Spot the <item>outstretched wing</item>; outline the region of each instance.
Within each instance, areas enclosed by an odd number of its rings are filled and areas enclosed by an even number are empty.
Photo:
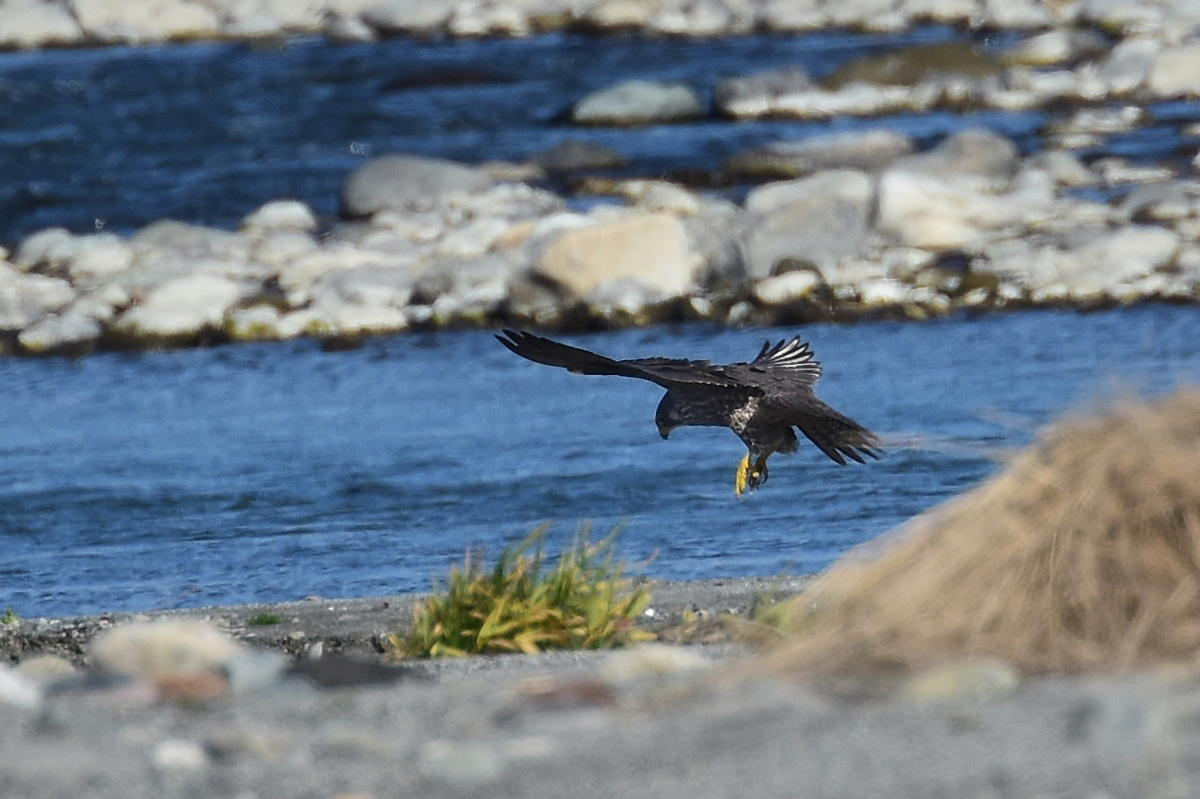
[[[810,392],[822,374],[821,364],[817,361],[809,345],[798,337],[788,340],[783,340],[774,345],[767,341],[753,361],[746,363],[734,363],[722,368],[724,373],[748,385],[761,387],[768,393],[784,390],[806,390]]]
[[[745,388],[736,377],[728,375],[724,367],[714,366],[709,361],[662,358],[650,358],[617,360],[586,350],[574,347],[526,332],[505,329],[495,337],[514,353],[537,363],[563,368],[577,374],[596,375],[614,375],[647,380],[668,389],[684,384]]]
[[[840,465],[846,465],[846,457],[863,464],[865,456],[877,460],[881,453],[877,436],[853,420],[838,412],[815,397],[791,401],[785,418],[786,422],[796,427],[825,454]]]
[[[745,381],[763,390],[758,412],[772,421],[796,427],[832,461],[845,465],[847,458],[862,463],[865,457],[878,458],[880,454],[877,436],[858,423],[835,410],[816,397],[814,387],[822,373],[821,365],[815,358],[808,344],[797,337],[772,345],[768,340],[752,363],[731,365],[728,369]]]

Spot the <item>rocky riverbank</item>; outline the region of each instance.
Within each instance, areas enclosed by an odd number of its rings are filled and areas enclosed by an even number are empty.
[[[467,165],[403,156],[386,156],[366,162],[346,180],[341,203],[348,218],[324,230],[310,209],[296,201],[272,202],[248,215],[238,231],[217,230],[175,221],[155,222],[129,237],[51,229],[30,235],[0,265],[0,350],[22,354],[81,354],[93,349],[186,346],[220,341],[277,340],[307,335],[339,341],[412,329],[510,324],[574,329],[686,320],[787,324],[884,316],[919,320],[963,310],[984,311],[1043,306],[1095,307],[1154,300],[1193,303],[1200,299],[1200,182],[1159,169],[1122,168],[1113,161],[1086,165],[1065,149],[1023,158],[1010,140],[984,130],[967,130],[922,153],[899,134],[848,134],[808,140],[780,155],[794,163],[819,161],[805,177],[762,184],[739,203],[660,180],[613,180],[602,186],[612,199],[582,211],[552,191],[500,177],[512,167]],[[1086,200],[1076,188],[1133,182],[1118,202]]]
[[[418,0],[235,0],[6,0],[0,22],[0,46],[21,47],[153,42],[207,38],[254,38],[317,33],[340,39],[358,40],[393,35],[474,37],[485,36],[525,36],[570,28],[592,32],[635,32],[648,35],[731,36],[757,31],[796,33],[835,27],[891,32],[931,21],[982,28],[1042,28],[1059,25],[1093,25],[1111,31],[1161,31],[1177,36],[1188,32],[1195,21],[1191,7],[1186,3],[1103,0],[1056,2],[1049,0],[859,0],[847,4],[825,0],[477,0],[431,3]]]
[[[397,667],[358,647],[409,619],[412,598],[388,597],[119,616],[17,621],[0,627],[4,653],[21,665],[0,667],[0,792],[14,799],[53,797],[313,796],[317,797],[678,795],[681,788],[716,797],[758,796],[1169,797],[1193,795],[1200,778],[1195,766],[1197,689],[1191,672],[1146,671],[1122,676],[1023,678],[1001,662],[966,661],[893,682],[802,686],[772,675],[745,644],[736,644],[716,624],[692,638],[692,646],[655,644],[624,651],[473,658]],[[660,630],[746,608],[754,591],[780,587],[771,580],[734,580],[652,586]]]
[[[97,348],[163,347],[314,336],[337,343],[410,329],[507,325],[578,329],[687,320],[771,324],[881,317],[923,319],[951,313],[1045,306],[1094,307],[1148,301],[1200,301],[1200,185],[1186,152],[1170,163],[1134,163],[1103,152],[1103,142],[1153,122],[1153,103],[1200,95],[1200,49],[1189,43],[1200,22],[1185,4],[989,2],[824,3],[820,2],[600,2],[579,6],[556,3],[208,3],[168,0],[145,4],[75,0],[70,4],[9,1],[0,17],[0,43],[21,46],[323,31],[346,34],[516,35],[570,26],[688,35],[733,35],[750,31],[794,32],[834,25],[890,30],[925,21],[1028,30],[1002,51],[960,42],[930,45],[855,60],[817,82],[796,67],[718,79],[707,93],[681,84],[632,81],[579,98],[570,115],[576,126],[662,124],[713,114],[727,118],[873,116],[905,111],[1055,108],[1039,152],[1024,156],[1009,138],[984,130],[965,130],[924,151],[913,137],[885,129],[827,134],[750,149],[713,168],[714,184],[752,186],[746,195],[660,179],[606,177],[621,153],[571,140],[524,163],[462,164],[395,154],[367,160],[344,181],[339,219],[320,219],[303,203],[284,199],[248,212],[238,230],[218,230],[165,219],[129,235],[45,229],[0,252],[0,354],[81,354]],[[66,20],[61,34],[29,34],[49,18]],[[572,194],[561,193],[562,175],[571,175]]]

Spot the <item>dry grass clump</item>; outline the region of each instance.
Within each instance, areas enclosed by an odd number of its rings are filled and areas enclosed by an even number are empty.
[[[1124,404],[1103,418],[1070,421],[1051,428],[992,480],[902,526],[871,553],[855,551],[834,565],[801,597],[795,635],[770,657],[772,666],[790,672],[881,674],[902,672],[968,656],[997,656],[1027,672],[1109,669],[1200,658],[1200,390],[1183,390],[1151,404]]]

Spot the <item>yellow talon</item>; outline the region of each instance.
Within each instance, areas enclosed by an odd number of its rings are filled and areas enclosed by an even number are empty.
[[[740,497],[745,492],[747,485],[747,475],[750,464],[750,456],[748,452],[740,462],[735,479],[735,487],[736,495]]]

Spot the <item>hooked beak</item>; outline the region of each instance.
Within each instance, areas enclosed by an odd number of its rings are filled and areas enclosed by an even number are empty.
[[[658,428],[658,432],[662,439],[667,440],[674,427],[661,425]]]

